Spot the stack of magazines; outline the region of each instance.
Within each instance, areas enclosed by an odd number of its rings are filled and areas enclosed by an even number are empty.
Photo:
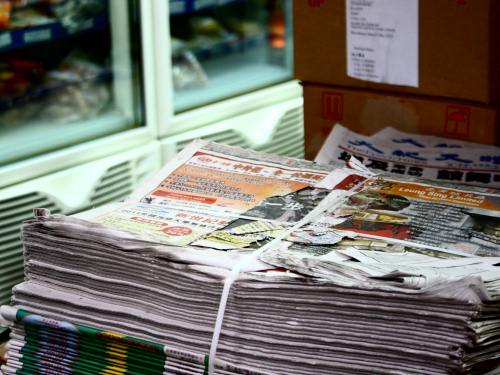
[[[114,333],[45,318],[22,310],[3,307],[3,314],[13,322],[22,321],[22,325],[13,326],[12,337],[9,343],[11,368],[5,373],[51,373],[58,374],[121,373],[160,374],[164,373],[166,356],[161,345]]]
[[[13,306],[2,308],[2,317],[12,323],[12,337],[3,371],[7,374],[30,374],[43,367],[47,374],[83,373],[110,374],[380,374],[496,374],[500,357],[500,196],[479,190],[473,191],[375,174],[353,159],[343,165],[327,166],[199,141],[192,143],[153,178],[124,201],[71,217],[52,215],[44,209],[35,209],[35,217],[23,225],[26,280],[14,288]]]

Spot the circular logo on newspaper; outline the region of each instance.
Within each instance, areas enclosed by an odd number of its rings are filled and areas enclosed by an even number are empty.
[[[189,235],[193,232],[192,231],[190,228],[177,226],[173,226],[171,227],[167,227],[163,229],[162,230],[163,233],[174,236],[184,236]]]

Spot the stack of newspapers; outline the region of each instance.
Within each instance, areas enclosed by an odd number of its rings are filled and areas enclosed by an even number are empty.
[[[4,306],[0,314],[13,326],[6,363],[2,368],[5,374],[289,374],[497,374],[500,352],[500,197],[491,193],[446,187],[412,180],[400,180],[371,172],[353,158],[344,165],[326,166],[196,140],[125,201],[69,217],[37,209],[33,219],[23,225],[26,280],[14,288],[12,306]]]

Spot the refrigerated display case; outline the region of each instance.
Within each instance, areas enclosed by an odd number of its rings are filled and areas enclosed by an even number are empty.
[[[195,0],[180,2],[171,2],[170,15],[170,26],[172,65],[172,77],[174,92],[174,109],[177,113],[255,90],[291,79],[292,58],[291,51],[291,8],[291,3],[278,0],[216,1],[206,1]]]
[[[165,83],[157,90],[158,106],[162,111],[158,114],[159,134],[166,151],[182,137],[184,145],[190,139],[200,137],[245,146],[257,145],[261,150],[296,156],[303,156],[302,91],[300,85],[292,80],[293,69],[292,16],[292,2],[283,0],[173,0],[169,2],[159,0],[151,2],[155,26],[155,49],[166,51],[156,55],[157,77]],[[277,146],[284,131],[295,139],[288,138],[282,148]],[[290,112],[289,103],[294,103],[295,109]],[[165,152],[165,161],[169,158],[170,152]],[[220,133],[222,128],[227,129],[227,134]]]
[[[36,157],[115,134],[146,127],[144,112],[144,81],[141,76],[144,66],[141,55],[140,11],[136,1],[74,0],[70,1],[38,0],[0,0],[0,67],[0,168],[15,166],[27,160],[36,161]],[[5,176],[1,185],[13,183],[18,176]],[[8,172],[9,168],[0,169],[0,176]]]
[[[141,181],[161,167],[160,143],[155,139],[156,127],[152,82],[154,77],[144,72],[152,69],[153,61],[146,36],[148,32],[147,7],[134,0],[0,0],[0,304],[8,303],[11,287],[23,278],[22,248],[19,229],[22,221],[30,218],[34,207],[47,207],[55,213],[69,214],[123,198]]]

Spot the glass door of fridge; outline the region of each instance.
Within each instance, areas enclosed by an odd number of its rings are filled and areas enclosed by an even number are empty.
[[[174,89],[174,110],[178,113],[292,79],[292,62],[291,1],[287,0],[169,0],[172,67],[172,77]]]
[[[0,166],[83,142],[143,125],[143,110],[141,70],[141,46],[138,2],[131,0],[0,0]]]

